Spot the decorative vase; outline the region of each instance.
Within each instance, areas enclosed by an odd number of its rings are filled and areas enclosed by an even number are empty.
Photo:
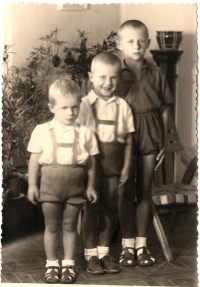
[[[182,32],[180,31],[157,31],[156,39],[160,49],[163,50],[178,50],[179,47],[182,40]]]

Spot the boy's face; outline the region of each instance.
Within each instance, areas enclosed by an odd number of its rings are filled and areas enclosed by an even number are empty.
[[[99,60],[92,68],[92,72],[89,73],[89,77],[91,82],[93,83],[95,93],[100,97],[104,98],[106,100],[113,96],[115,93],[116,88],[120,70],[120,68],[118,64],[114,64],[114,65],[102,63]]]
[[[60,96],[58,96],[56,100],[55,105],[48,104],[50,110],[55,116],[58,121],[63,127],[67,125],[73,125],[78,116],[79,113],[80,103],[79,99],[76,97],[71,96],[73,95],[67,95],[69,96],[65,97],[60,94]]]
[[[122,31],[120,33],[120,39],[119,44],[118,46],[121,51],[123,51],[126,59],[130,59],[136,61],[142,61],[147,50],[150,44],[150,39],[148,39],[148,36],[145,28],[141,27],[140,28],[128,27],[124,27]]]

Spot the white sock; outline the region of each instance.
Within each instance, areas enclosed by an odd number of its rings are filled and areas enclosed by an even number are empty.
[[[147,238],[145,237],[136,237],[135,245],[135,249],[145,246],[146,248]]]
[[[65,259],[66,260],[62,260],[62,264],[63,268],[65,266],[75,266],[75,260],[71,260]]]
[[[51,266],[56,267],[60,267],[58,260],[59,259],[55,260],[51,261],[53,260],[46,260],[46,267],[53,267]]]
[[[134,249],[129,249],[129,252],[133,254],[134,254],[135,242],[135,238],[122,238],[122,248],[129,247],[133,248]],[[122,252],[123,254],[123,251]]]
[[[85,259],[88,261],[92,256],[97,256],[98,258],[98,255],[97,248],[87,249],[85,247],[84,252]]]
[[[109,254],[109,247],[99,246],[97,246],[97,248],[99,259],[103,258],[104,256]]]

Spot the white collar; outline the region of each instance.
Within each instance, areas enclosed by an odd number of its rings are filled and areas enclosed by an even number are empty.
[[[88,95],[88,98],[91,105],[98,99],[103,99],[99,97],[94,91],[95,90],[91,90]],[[113,101],[116,101],[117,104],[119,104],[119,97],[115,95],[112,97],[107,101],[105,102],[108,103],[109,103]]]
[[[80,130],[80,128],[78,123],[76,122],[75,121],[73,125],[66,125],[66,127],[64,127],[59,123],[55,117],[50,121],[49,125],[49,129],[51,129],[55,128],[57,131],[63,133],[61,132],[72,130],[76,130],[78,133]]]

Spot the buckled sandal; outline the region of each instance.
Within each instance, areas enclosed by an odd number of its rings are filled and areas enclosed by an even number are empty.
[[[121,253],[119,261],[120,265],[127,266],[125,267],[129,266],[132,267],[130,266],[134,266],[136,265],[136,261],[135,258],[134,253],[132,253],[128,250],[131,249],[134,251],[134,248],[130,247],[125,247],[124,249],[123,247],[122,253]]]
[[[75,266],[62,266],[62,270],[61,277],[60,281],[61,283],[70,284],[76,281],[76,277]]]
[[[56,266],[48,266],[50,267],[46,267],[45,277],[44,278],[46,283],[59,283],[60,281],[59,274],[60,276],[59,271],[60,268]]]
[[[147,248],[148,247],[143,246],[143,247],[138,248],[135,250],[136,254],[137,261],[137,265],[142,266],[151,266],[155,263],[155,259],[150,253]],[[142,248],[142,252],[137,255],[138,250],[141,250]]]

